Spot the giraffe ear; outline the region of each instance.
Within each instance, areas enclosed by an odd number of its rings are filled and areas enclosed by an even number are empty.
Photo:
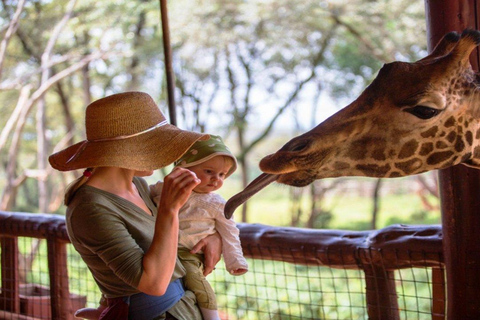
[[[437,44],[433,50],[429,55],[422,59],[417,62],[422,62],[444,56],[451,52],[460,39],[461,37],[459,33],[455,32],[450,32],[445,35]]]
[[[480,44],[480,32],[476,30],[468,29],[463,31],[460,39],[457,44],[450,53],[457,59],[454,60],[461,61],[464,63],[468,63],[471,52]]]

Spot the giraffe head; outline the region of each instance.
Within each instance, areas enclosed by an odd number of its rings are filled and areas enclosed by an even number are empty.
[[[225,212],[226,216],[231,215],[237,206],[273,181],[294,186],[305,186],[317,179],[345,176],[360,176],[389,178],[406,176],[431,170],[444,168],[462,163],[474,167],[480,167],[480,110],[479,77],[471,68],[469,56],[480,42],[480,31],[466,30],[460,35],[454,32],[446,34],[430,55],[414,63],[396,62],[385,64],[375,79],[356,100],[311,130],[291,140],[275,153],[264,157],[260,163],[260,168],[264,173],[250,184],[244,191],[230,199]]]

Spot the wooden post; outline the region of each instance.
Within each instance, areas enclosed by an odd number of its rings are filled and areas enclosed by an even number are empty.
[[[432,320],[445,320],[446,298],[445,268],[435,268],[435,267],[430,270],[432,270]]]
[[[444,236],[444,251],[447,279],[447,319],[454,320],[480,319],[480,304],[478,300],[480,295],[480,171],[460,165],[439,171],[440,191],[442,206],[442,224]],[[461,32],[467,28],[478,29],[478,13],[480,1],[474,0],[425,0],[428,44],[431,51],[444,34],[451,31]],[[472,66],[478,71],[478,48],[471,56]]]
[[[363,248],[358,251],[359,261],[361,262],[362,268],[365,274],[366,294],[366,298],[368,317],[371,320],[381,320],[385,319],[394,320],[400,320],[400,315],[398,301],[398,297],[396,292],[395,277],[394,271],[386,269],[382,263],[384,260],[382,256],[382,250],[377,250],[369,248]]]
[[[2,237],[0,238],[1,244],[1,262],[2,266],[1,271],[1,278],[2,286],[0,296],[0,309],[14,313],[20,313],[19,283],[18,264],[18,238]]]
[[[395,289],[396,289],[395,285],[394,272],[383,269],[372,265],[373,266],[364,266],[366,289],[366,299],[368,316],[370,320],[380,320],[384,319],[395,320],[399,320],[400,318],[398,303],[398,298]]]
[[[47,239],[48,257],[48,263],[50,279],[51,314],[51,318],[54,320],[64,320],[73,319],[74,310],[72,310],[72,304],[70,298],[67,264],[67,254],[66,243],[59,240],[56,238],[52,237]]]
[[[174,92],[175,90],[175,79],[173,69],[172,53],[170,37],[169,23],[167,5],[167,0],[160,0],[161,18],[163,40],[163,44],[165,61],[165,65],[167,86],[168,107],[169,113],[170,123],[177,126],[176,113],[176,108]]]

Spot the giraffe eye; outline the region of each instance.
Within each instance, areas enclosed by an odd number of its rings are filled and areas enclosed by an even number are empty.
[[[439,114],[440,110],[426,106],[418,105],[411,108],[409,108],[405,109],[405,111],[421,119],[429,119]]]

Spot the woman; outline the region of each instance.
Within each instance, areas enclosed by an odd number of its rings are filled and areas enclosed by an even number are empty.
[[[150,175],[154,170],[165,166],[176,160],[198,139],[207,139],[208,135],[181,130],[168,123],[150,96],[140,92],[128,92],[110,96],[93,102],[87,107],[85,123],[87,139],[50,156],[49,161],[53,168],[64,171],[87,168],[82,176],[70,185],[65,196],[67,230],[72,243],[87,265],[107,302],[108,307],[102,312],[100,319],[128,319],[154,319],[166,316],[175,319],[202,319],[192,293],[184,290],[181,278],[186,272],[177,259],[178,229],[178,212],[199,181],[194,173],[180,167],[165,177],[165,185],[157,208],[150,198],[147,182],[141,178]],[[221,256],[221,241],[218,234],[203,239],[191,252],[203,250],[208,258],[205,274],[210,273]]]

